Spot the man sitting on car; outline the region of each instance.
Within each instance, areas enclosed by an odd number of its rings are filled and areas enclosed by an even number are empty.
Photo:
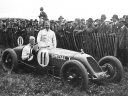
[[[24,47],[22,53],[22,58],[21,56],[22,60],[32,61],[31,60],[33,59],[33,55],[32,52],[33,46],[35,43],[35,37],[34,36],[30,36],[29,39],[29,44]]]
[[[37,42],[39,47],[43,47],[47,46],[51,47],[56,48],[57,43],[56,42],[56,36],[54,31],[50,30],[50,22],[48,19],[46,22],[45,20],[44,26],[45,24],[45,29],[39,31],[38,35],[37,36]]]

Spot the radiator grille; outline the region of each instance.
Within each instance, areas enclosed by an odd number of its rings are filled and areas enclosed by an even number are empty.
[[[101,69],[95,60],[91,57],[87,57],[88,62],[95,72],[101,72]]]

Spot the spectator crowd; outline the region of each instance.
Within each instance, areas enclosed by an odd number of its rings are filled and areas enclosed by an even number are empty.
[[[94,18],[88,18],[86,21],[83,17],[82,19],[78,18],[77,18],[73,21],[66,21],[63,16],[61,16],[56,20],[49,20],[47,14],[43,11],[43,7],[41,7],[40,9],[39,22],[37,19],[33,19],[27,20],[29,19],[13,18],[0,18],[0,44],[5,46],[6,48],[10,47],[12,48],[18,46],[19,46],[19,37],[22,37],[22,45],[28,44],[29,40],[28,42],[30,36],[35,36],[33,37],[37,38],[37,35],[40,30],[44,29],[44,22],[47,20],[51,21],[50,22],[50,29],[55,32],[57,39],[57,47],[59,48],[63,48],[76,51],[80,51],[80,49],[84,49],[86,53],[88,53],[97,57],[97,55],[100,57],[104,56],[108,51],[107,55],[113,55],[121,59],[121,60],[125,66],[127,66],[127,62],[128,42],[128,15],[125,15],[121,18],[118,17],[118,15],[114,14],[111,19],[110,21],[106,21],[106,17],[107,18],[105,14],[102,14],[100,18],[95,20],[92,19]]]

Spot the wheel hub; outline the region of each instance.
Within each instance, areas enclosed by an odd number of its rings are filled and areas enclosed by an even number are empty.
[[[107,64],[105,70],[106,71],[108,71],[106,73],[110,74],[114,74],[114,70],[112,65],[111,64]]]
[[[66,80],[67,84],[72,85],[74,87],[75,87],[79,88],[81,85],[81,81],[82,83],[81,79],[82,81],[81,76],[79,73],[77,68],[73,66],[70,66],[69,68],[65,70],[66,76],[65,74],[66,78],[65,76],[65,82]]]
[[[77,76],[74,72],[73,74],[68,77],[68,79],[72,80],[73,79]]]
[[[5,70],[10,70],[12,68],[13,64],[11,56],[8,54],[4,61],[5,64],[4,65]]]

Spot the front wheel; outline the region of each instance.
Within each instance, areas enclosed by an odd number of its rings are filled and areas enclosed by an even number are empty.
[[[4,70],[9,72],[16,71],[18,67],[18,61],[16,52],[12,49],[7,49],[3,52],[2,59],[2,66]]]
[[[61,78],[63,84],[66,85],[66,84],[70,85],[75,88],[79,89],[83,89],[84,90],[88,88],[88,74],[86,69],[82,63],[76,60],[72,60],[68,61],[62,65],[60,74]]]
[[[121,63],[116,57],[112,56],[106,56],[102,58],[101,58],[98,63],[102,68],[104,72],[105,70],[107,77],[107,82],[111,82],[115,83],[120,82],[123,77],[124,72],[123,67]]]

